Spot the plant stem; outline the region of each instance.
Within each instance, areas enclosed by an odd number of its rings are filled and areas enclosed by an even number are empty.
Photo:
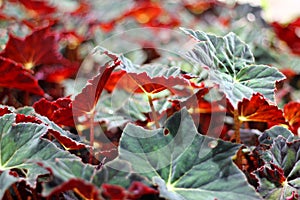
[[[28,106],[29,104],[29,92],[27,91],[25,91],[24,98],[24,105]]]
[[[233,115],[234,113],[234,127],[236,143],[241,143],[240,134],[240,125],[239,114],[237,109],[235,109]]]
[[[155,124],[156,128],[160,128],[159,121],[158,123],[158,118],[153,104],[153,100],[151,94],[147,94],[148,98],[148,100],[151,110]]]
[[[91,165],[93,161],[93,157],[94,151],[93,153],[94,139],[94,117],[95,111],[93,111],[90,117],[90,153],[89,162]]]
[[[4,195],[4,199],[11,200],[13,200],[13,197],[12,197],[9,189],[7,189]]]
[[[12,187],[17,198],[17,200],[22,200],[22,198],[16,186],[16,184],[13,184]]]

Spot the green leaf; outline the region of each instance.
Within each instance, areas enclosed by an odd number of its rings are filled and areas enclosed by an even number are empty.
[[[276,81],[284,80],[285,76],[275,68],[264,65],[256,65],[254,62],[254,58],[248,46],[237,37],[234,33],[230,33],[223,37],[220,37],[199,31],[195,31],[188,29],[182,29],[183,31],[197,40],[197,43],[192,50],[187,53],[187,56],[191,61],[202,64],[209,68],[209,72],[211,77],[211,80],[220,86],[220,90],[224,92],[235,109],[238,103],[244,98],[248,99],[255,93],[260,93],[270,100],[274,102],[274,90]]]
[[[140,127],[130,124],[127,125],[121,138],[119,149],[119,159],[126,160],[132,164],[133,172],[138,173],[154,184],[158,185],[161,197],[168,199],[193,199],[197,200],[204,199],[261,199],[255,191],[248,183],[244,175],[233,163],[231,157],[234,156],[240,145],[213,139],[202,135],[198,134],[191,117],[185,108],[181,111],[173,115],[167,122],[164,129],[152,130],[146,130]]]
[[[23,123],[14,124],[15,120],[15,114],[7,114],[0,118],[0,171],[5,171],[2,173],[6,173],[13,169],[18,169],[25,174],[19,175],[18,180],[25,180],[30,187],[35,188],[38,176],[49,174],[49,171],[45,169],[42,165],[52,167],[51,172],[56,171],[55,175],[60,178],[64,176],[64,180],[69,178],[68,174],[61,173],[60,176],[58,174],[63,171],[63,168],[54,168],[61,160],[65,161],[61,165],[67,166],[67,168],[85,169],[84,165],[78,157],[58,148],[51,142],[41,138],[47,131],[47,127],[41,124]],[[81,178],[86,178],[81,172],[80,174]],[[53,189],[59,185],[52,185]],[[71,172],[75,173],[75,169]],[[86,173],[88,173],[87,169]]]
[[[9,174],[9,171],[4,171],[4,172],[0,174],[0,186],[1,184],[0,193],[0,199],[3,199],[3,197],[5,193],[6,190],[13,184],[19,180],[19,179]]]
[[[270,129],[267,130],[258,138],[261,145],[262,144],[271,145],[275,139],[279,136],[281,136],[287,139],[288,143],[289,142],[293,141],[294,137],[293,133],[287,129],[281,126],[275,126]]]
[[[263,174],[256,172],[258,178],[260,182],[260,187],[259,192],[268,196],[278,197],[276,199],[285,199],[292,194],[292,191],[300,193],[300,139],[292,142],[288,142],[288,139],[282,136],[277,136],[273,141],[272,145],[270,149],[262,153],[262,158],[265,163],[264,168],[268,168],[269,164],[270,166],[274,165],[271,169],[267,170],[270,172]],[[279,172],[284,175],[285,181],[279,185],[272,182],[276,179],[267,177],[271,175],[272,177]],[[280,189],[280,192],[274,192]],[[278,177],[277,175],[274,177]]]

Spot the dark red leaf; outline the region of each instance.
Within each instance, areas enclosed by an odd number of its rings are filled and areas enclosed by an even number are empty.
[[[122,187],[117,185],[103,184],[102,185],[102,194],[105,198],[109,199],[122,200],[124,199],[125,200],[126,194],[126,190]]]
[[[128,195],[130,199],[139,199],[144,195],[157,195],[159,192],[156,190],[150,187],[145,185],[141,182],[134,181],[131,185],[128,190],[129,191],[129,195]]]
[[[300,103],[298,102],[290,102],[284,106],[284,116],[288,123],[291,131],[295,134],[298,135],[298,130],[300,126]]]
[[[138,22],[143,24],[147,23],[156,18],[161,14],[162,10],[161,6],[157,3],[149,2],[143,2],[139,3],[139,1],[136,6],[131,10],[124,14],[123,17],[127,17],[130,16],[135,18]]]
[[[28,122],[40,124],[43,122],[41,120],[33,116],[27,116],[23,114],[17,114],[16,117],[16,123]]]
[[[285,178],[283,169],[282,169],[276,165],[271,163],[270,166],[267,166],[265,165],[261,167],[255,172],[259,177],[260,178],[265,178],[271,182],[275,184],[276,184],[277,188],[278,186],[280,187],[285,182],[286,178]]]
[[[85,87],[82,90],[75,98],[73,104],[73,111],[75,116],[80,116],[93,113],[96,105],[105,86],[109,79],[112,72],[120,63],[120,62],[116,60],[118,58],[115,58],[113,63],[107,63],[103,66],[101,67],[99,72],[96,76],[89,80]]]
[[[44,65],[36,72],[35,76],[37,80],[44,80],[48,82],[60,83],[61,82],[67,78],[71,77],[71,76],[75,75],[79,67],[79,64],[71,64],[73,63],[67,64],[67,63],[64,65]]]
[[[287,25],[279,24],[278,22],[274,22],[271,24],[273,27],[275,32],[279,39],[280,39],[286,42],[287,45],[289,46],[293,53],[300,55],[300,38],[297,32],[299,32],[298,31],[300,27],[300,18],[297,19]]]
[[[53,130],[54,129],[49,129],[49,133],[54,136],[57,141],[67,150],[76,150],[83,149],[87,148],[87,145],[77,142],[74,140],[70,138],[65,135],[63,135],[57,131]]]
[[[205,11],[212,7],[213,6],[217,3],[219,3],[215,0],[201,1],[193,1],[185,0],[184,2],[184,6],[190,11],[195,14],[200,14]]]
[[[299,195],[297,191],[292,191],[292,194],[290,196],[286,197],[286,200],[298,200],[299,199]]]
[[[44,91],[42,90],[38,84],[37,80],[32,76],[30,72],[22,67],[22,65],[18,64],[15,62],[11,60],[6,58],[0,57],[0,73],[2,77],[0,81],[0,87],[12,88],[19,89],[25,91],[27,91],[31,93],[43,96],[44,95]],[[17,54],[22,55],[22,52]]]
[[[48,4],[49,2],[50,1],[42,0],[17,0],[21,3],[28,9],[33,11],[37,13],[38,14],[47,14],[52,13],[56,11],[56,8],[53,7]]]
[[[12,113],[12,111],[11,111],[6,107],[2,108],[0,108],[0,116],[4,116],[3,115]]]
[[[105,86],[105,88],[108,92],[112,92],[115,87],[117,87],[126,90],[127,92],[142,93],[146,92],[151,94],[157,93],[166,89],[170,90],[174,94],[182,95],[184,96],[191,95],[191,90],[190,92],[188,88],[192,85],[190,85],[189,81],[182,77],[172,77],[174,76],[166,77],[162,76],[154,77],[150,77],[146,72],[140,73],[131,73],[133,72],[126,73],[126,71],[119,71],[112,73],[110,78]],[[179,85],[185,87],[185,89],[175,89],[174,86]]]
[[[99,195],[99,193],[97,187],[94,185],[81,179],[77,179],[73,178],[74,179],[68,179],[70,180],[64,182],[53,190],[49,195],[50,196],[54,195],[55,194],[59,194],[66,191],[71,190],[72,190],[79,195],[84,199],[87,199],[100,200]]]
[[[270,104],[261,94],[254,94],[249,101],[249,99],[243,99],[242,102],[238,103],[239,118],[241,122],[245,121],[266,122],[270,122],[275,125],[276,124],[286,124],[285,120],[283,116],[283,112],[275,105]]]
[[[37,102],[35,102],[33,106],[36,112],[42,115],[47,117],[54,122],[59,125],[70,126],[74,127],[75,126],[73,118],[72,109],[72,101],[70,98],[66,97],[64,98],[60,98],[55,101],[51,102],[43,98]]]
[[[57,34],[51,34],[48,27],[38,30],[36,30],[31,34],[23,39],[17,38],[11,34],[5,48],[0,55],[11,59],[17,62],[22,64],[26,69],[32,69],[36,66],[41,65],[52,65],[59,64],[63,65],[66,61],[58,51],[58,39],[59,39]]]

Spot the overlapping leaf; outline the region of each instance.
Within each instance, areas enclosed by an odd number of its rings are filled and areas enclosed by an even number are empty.
[[[254,94],[248,101],[248,99],[244,99],[239,103],[238,104],[239,118],[241,122],[246,121],[267,122],[271,122],[274,124],[285,124],[285,119],[283,116],[283,112],[276,106],[269,103],[262,95],[258,94]]]
[[[36,180],[39,175],[47,174],[47,171],[43,168],[38,165],[34,162],[43,160],[48,161],[55,158],[66,157],[67,159],[70,155],[65,152],[60,150],[56,148],[54,144],[41,139],[41,136],[45,134],[47,130],[46,126],[42,125],[35,124],[29,123],[20,123],[16,125],[12,125],[15,121],[15,114],[7,114],[0,118],[1,129],[0,130],[1,137],[0,146],[0,170],[3,172],[8,171],[12,169],[24,169],[27,171],[24,178],[20,177],[17,177],[25,180],[33,189],[36,185]]]
[[[134,64],[128,59],[122,55],[113,54],[113,53],[99,46],[96,49],[100,52],[108,52],[112,55],[118,57],[121,62],[121,68],[126,72],[119,72],[115,75],[113,74],[112,78],[107,84],[106,88],[110,91],[112,91],[116,85],[122,87],[131,92],[139,92],[156,93],[166,89],[169,89],[172,93],[184,96],[191,95],[190,87],[191,87],[190,83],[181,73],[180,68],[175,67],[169,68],[159,64],[145,65],[141,66]],[[181,89],[178,89],[174,86],[181,87]],[[118,84],[119,80],[121,82]]]
[[[39,86],[38,82],[31,73],[22,67],[22,65],[18,64],[12,60],[6,58],[0,57],[0,72],[2,76],[2,77],[0,81],[0,87],[13,88],[19,89],[25,91],[27,91],[31,93],[43,96],[44,92],[40,86]]]
[[[199,31],[195,31],[188,29],[181,29],[187,34],[193,37],[197,42],[197,43],[192,50],[188,52],[187,57],[194,62],[209,68],[211,79],[220,86],[220,88],[226,95],[233,107],[236,108],[238,103],[244,98],[248,99],[255,93],[261,93],[266,98],[274,102],[274,93],[276,81],[284,80],[284,75],[274,68],[264,65],[255,65],[253,56],[248,46],[239,39],[234,33],[230,33],[223,37],[220,37]]]
[[[10,181],[3,185],[7,188],[14,182],[22,180],[25,180],[30,187],[35,188],[36,186],[38,176],[43,175],[51,174],[53,177],[52,181],[44,184],[43,195],[48,196],[57,192],[61,192],[69,190],[75,190],[85,198],[92,198],[97,199],[99,194],[97,187],[92,182],[95,168],[90,165],[83,164],[81,159],[65,151],[58,148],[51,142],[41,138],[47,131],[47,127],[41,124],[25,123],[13,124],[15,120],[15,114],[7,114],[0,118],[0,169],[1,173],[0,178],[2,182],[4,178]],[[13,169],[18,169],[22,172],[24,170],[24,174],[15,173],[12,175],[8,173]],[[98,180],[107,180],[104,172],[98,175]],[[3,196],[4,191],[1,190],[0,196]]]
[[[240,198],[247,199],[258,199],[260,198],[253,188],[248,185],[245,177],[232,162],[231,157],[235,154],[240,145],[225,142],[220,140],[216,140],[198,134],[192,120],[187,111],[185,109],[173,115],[167,122],[164,130],[162,129],[151,131],[130,124],[125,127],[120,143],[119,150],[119,158],[129,161],[132,165],[134,172],[139,173],[144,176],[152,183],[158,185],[161,197],[169,199],[228,199],[236,199]],[[168,132],[167,136],[163,132]]]
[[[23,4],[27,9],[34,11],[40,15],[45,14],[53,13],[56,9],[57,8],[53,7],[46,2],[48,1],[42,1],[26,0],[19,0],[19,2]]]
[[[101,66],[99,73],[94,77],[88,81],[86,85],[78,95],[76,95],[73,104],[73,112],[75,116],[79,116],[91,114],[95,111],[95,106],[97,105],[98,101],[106,83],[107,83],[113,70],[119,65],[120,65],[120,62],[116,56],[107,51],[102,51],[104,52],[100,52],[100,54],[104,54],[108,56],[112,59],[112,61],[108,61],[104,66]]]
[[[43,64],[49,64],[47,65],[57,64],[61,64],[65,61],[60,54],[58,50],[58,37],[54,34],[49,32],[49,28],[48,27],[38,30],[36,30],[30,35],[23,39],[17,38],[14,36],[10,35],[9,40],[6,45],[5,49],[1,52],[1,56],[12,59],[16,62],[20,63],[27,69],[32,69],[36,66]]]
[[[271,147],[260,152],[262,158],[264,162],[263,166],[256,170],[254,172],[259,180],[259,184],[258,191],[267,199],[285,199],[294,194],[295,195],[300,193],[299,188],[299,183],[300,175],[299,171],[300,165],[299,158],[299,152],[300,143],[288,129],[278,126],[273,127],[273,128],[266,131],[261,135],[259,139],[260,143]]]
[[[299,133],[298,130],[300,126],[300,103],[298,102],[290,102],[284,106],[284,117],[285,117],[287,121],[290,126],[291,131],[295,134],[297,134]]]
[[[277,22],[273,22],[272,25],[276,34],[278,38],[286,42],[287,45],[289,46],[293,53],[300,55],[300,40],[298,35],[297,30],[300,26],[300,18],[298,18],[293,21],[286,25],[287,24],[281,24]]]
[[[54,122],[59,125],[69,126],[73,127],[75,126],[72,111],[72,101],[71,99],[66,97],[67,98],[60,98],[55,101],[51,102],[45,99],[44,98],[34,103],[33,107],[37,113],[47,117]]]

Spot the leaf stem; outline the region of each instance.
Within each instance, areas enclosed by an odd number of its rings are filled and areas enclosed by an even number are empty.
[[[17,200],[22,200],[22,198],[16,186],[16,184],[13,184],[12,187],[15,194],[17,198]]]
[[[154,107],[153,100],[151,94],[147,94],[148,100],[151,110],[155,124],[155,125],[157,129],[160,128],[159,121],[158,123],[158,118]]]
[[[90,117],[90,153],[89,162],[91,165],[93,161],[93,157],[94,151],[93,153],[94,141],[94,119],[95,111],[93,111]]]
[[[7,189],[4,195],[4,199],[11,200],[13,200],[13,198],[10,192],[10,189]]]
[[[235,109],[233,115],[234,113],[234,131],[235,131],[234,133],[236,141],[236,143],[241,143],[240,134],[240,123],[241,123],[239,119],[239,114],[237,109]]]

